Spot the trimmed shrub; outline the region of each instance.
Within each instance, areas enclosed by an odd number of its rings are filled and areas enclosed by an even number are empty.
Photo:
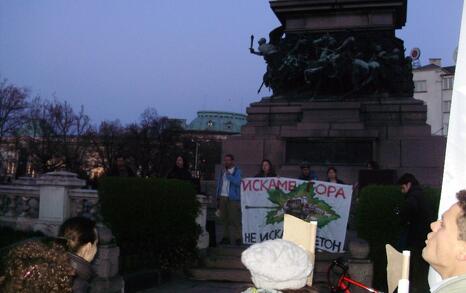
[[[195,220],[199,212],[199,203],[196,198],[195,188],[191,184],[184,181],[154,178],[134,178],[108,177],[103,179],[99,185],[99,198],[102,216],[114,234],[121,251],[121,269],[125,272],[148,269],[176,270],[184,267],[191,261],[195,260],[197,253],[196,245],[200,229]]]
[[[371,249],[370,255],[371,259],[374,263],[374,287],[380,290],[386,290],[386,262],[385,244],[390,244],[396,248],[398,248],[401,234],[405,228],[401,223],[399,216],[395,213],[395,209],[401,209],[405,204],[405,200],[404,196],[400,191],[400,187],[397,185],[384,186],[380,185],[373,185],[363,188],[359,194],[356,221],[358,236],[368,241]],[[441,190],[427,187],[423,188],[426,199],[432,201],[434,206],[438,211]]]

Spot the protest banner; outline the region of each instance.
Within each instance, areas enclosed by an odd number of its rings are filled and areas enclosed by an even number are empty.
[[[269,178],[243,178],[241,185],[241,199],[243,243],[250,244],[281,238],[283,234],[283,220],[285,212],[308,221],[318,221],[318,228],[316,243],[316,249],[332,252],[342,252],[346,235],[346,230],[351,202],[352,192],[352,186],[320,181],[305,181],[288,178],[271,177]]]

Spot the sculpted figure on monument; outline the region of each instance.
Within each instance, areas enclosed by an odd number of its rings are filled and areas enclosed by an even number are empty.
[[[403,55],[404,51],[403,42],[392,35],[386,35],[374,33],[351,33],[347,32],[318,34],[283,33],[283,29],[280,27],[271,31],[269,43],[263,38],[259,39],[257,52],[252,46],[253,36],[251,36],[251,45],[250,52],[256,55],[263,56],[267,65],[260,90],[264,85],[273,91],[273,98],[299,99],[308,98],[325,98],[338,99],[356,97],[362,97],[382,94],[386,95],[408,96],[412,95],[413,87],[410,64]]]
[[[279,48],[282,36],[283,36],[283,27],[280,26],[276,28],[269,33],[269,43],[267,43],[265,38],[260,38],[258,42],[258,52],[253,47],[253,43],[254,35],[251,36],[251,40],[250,53],[259,56],[263,56],[266,62],[267,66],[267,70],[263,77],[263,81],[258,91],[259,93],[263,85],[267,87],[272,88],[275,93],[278,90],[275,86],[275,82],[272,80],[276,79],[276,76],[281,63],[282,56],[281,56]]]
[[[328,79],[333,80],[341,89],[343,80],[349,69],[347,65],[351,57],[351,49],[354,42],[355,38],[351,36],[346,38],[338,47],[336,39],[327,34],[313,41],[312,45],[316,51],[318,56],[319,56],[317,60],[308,62],[308,66],[304,71],[304,78],[307,84],[309,84],[313,91],[313,96],[321,91],[321,85],[324,80]]]

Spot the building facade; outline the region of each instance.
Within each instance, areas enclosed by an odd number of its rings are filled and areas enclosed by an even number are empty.
[[[448,127],[452,95],[453,84],[455,72],[455,66],[442,67],[441,59],[435,58],[431,58],[428,65],[423,66],[413,69],[414,93],[414,98],[424,101],[427,106],[427,122],[431,127],[431,133],[434,135],[441,135],[446,136],[448,132]]]
[[[187,130],[194,131],[200,131],[228,133],[232,134],[236,133],[240,133],[242,126],[246,124],[246,116],[245,114],[230,112],[208,111],[199,111],[196,118],[186,127]]]
[[[194,158],[192,165],[192,169],[195,177],[205,180],[210,180],[214,179],[215,173],[215,168],[221,164],[222,144],[229,136],[239,134],[242,126],[246,124],[246,115],[240,113],[216,111],[199,111],[196,118],[188,124],[184,124],[185,131],[183,136],[192,142],[193,154],[190,156]]]

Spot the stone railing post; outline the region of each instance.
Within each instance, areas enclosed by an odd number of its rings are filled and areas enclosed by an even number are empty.
[[[116,245],[112,231],[100,222],[97,226],[99,237],[99,244],[96,257],[93,262],[93,267],[97,277],[92,281],[90,293],[112,293],[123,292],[124,285],[124,281],[121,275],[119,275],[119,258],[120,252],[119,247]]]
[[[350,259],[348,261],[349,273],[352,278],[372,288],[373,276],[373,264],[369,258],[370,247],[368,242],[364,240],[360,239],[355,239],[349,242]],[[368,292],[363,289],[359,288],[351,288],[351,292],[361,293]]]
[[[70,216],[70,205],[69,190],[83,187],[85,184],[85,180],[78,179],[77,174],[63,171],[47,173],[39,177],[36,181],[36,183],[39,187],[40,198],[39,205],[39,219],[33,230],[38,230],[47,235],[55,235],[59,226],[64,220]]]
[[[200,234],[198,239],[197,246],[199,249],[205,249],[209,247],[209,234],[206,230],[207,213],[207,209],[209,202],[208,197],[204,195],[198,194],[197,199],[200,203],[200,210],[199,214],[196,219],[197,225],[198,223],[201,227],[201,234]]]

